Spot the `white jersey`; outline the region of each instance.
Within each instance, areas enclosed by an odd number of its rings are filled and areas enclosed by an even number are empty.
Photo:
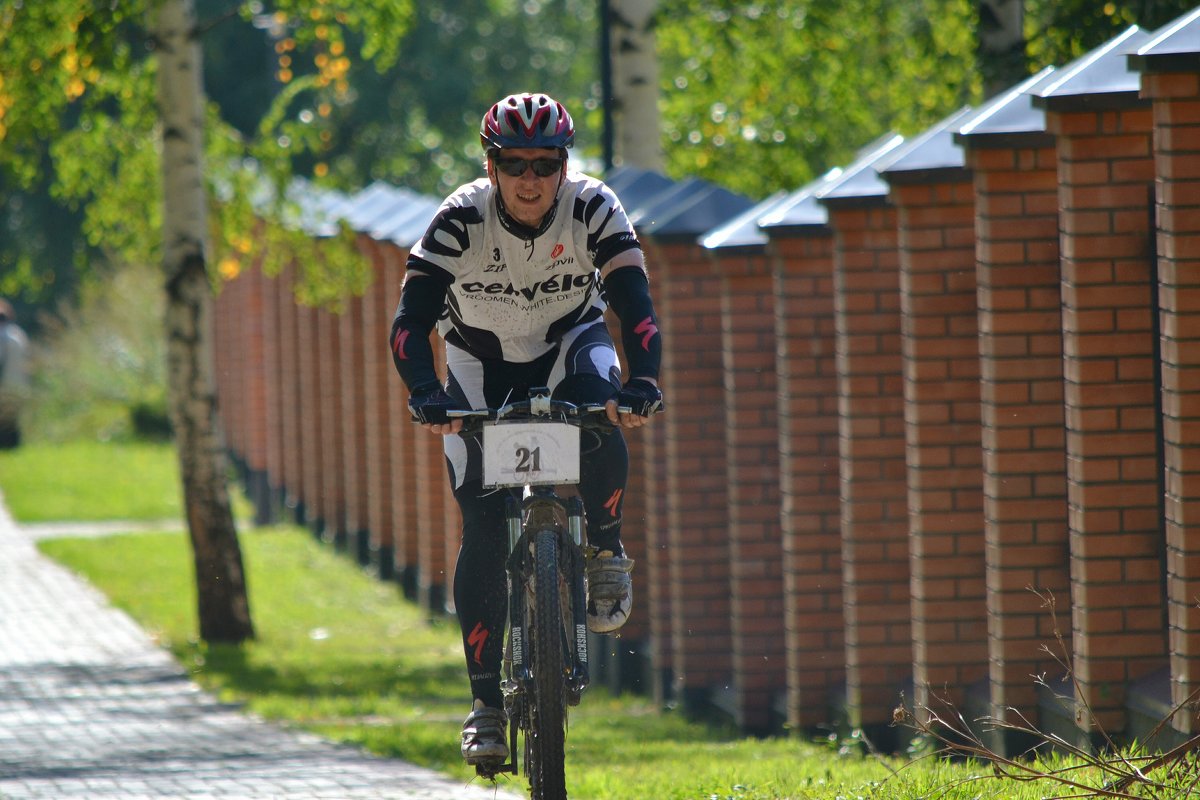
[[[605,305],[600,293],[598,269],[620,252],[639,246],[634,230],[614,193],[602,181],[570,170],[560,188],[556,205],[538,231],[511,220],[497,208],[496,193],[486,178],[462,186],[443,203],[420,242],[412,248],[408,265],[409,273],[426,275],[447,282],[447,303],[439,322],[439,332],[448,342],[479,358],[527,363],[550,351],[572,327],[601,318]]]

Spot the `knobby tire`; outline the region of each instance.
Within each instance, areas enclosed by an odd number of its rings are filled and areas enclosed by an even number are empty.
[[[564,760],[565,708],[565,663],[563,637],[563,612],[560,589],[558,534],[551,530],[542,530],[535,537],[535,593],[536,613],[532,652],[532,665],[534,676],[534,714],[531,747],[535,770],[531,775],[533,800],[566,800]]]

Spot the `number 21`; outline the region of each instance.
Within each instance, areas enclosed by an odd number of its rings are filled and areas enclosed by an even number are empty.
[[[516,451],[517,464],[515,468],[515,472],[535,472],[540,471],[540,447],[531,449],[524,447],[518,447]]]

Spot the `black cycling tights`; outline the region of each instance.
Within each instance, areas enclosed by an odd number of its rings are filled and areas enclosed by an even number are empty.
[[[463,532],[454,581],[454,599],[461,628],[473,697],[494,708],[503,707],[499,684],[504,632],[507,615],[507,594],[505,564],[508,543],[505,521],[505,491],[484,490],[479,480],[465,482],[454,494],[463,516]],[[621,431],[615,431],[597,436],[584,432],[581,444],[582,454],[579,492],[586,509],[588,542],[600,549],[622,554],[620,539],[621,515],[629,465],[627,447]],[[585,398],[573,398],[556,388],[555,396],[578,403]]]

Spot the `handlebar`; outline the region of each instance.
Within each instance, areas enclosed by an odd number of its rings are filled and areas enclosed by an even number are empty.
[[[532,393],[529,399],[511,402],[495,409],[490,408],[473,410],[453,410],[446,412],[449,419],[462,419],[464,432],[476,431],[482,428],[484,423],[505,420],[534,420],[539,419],[559,421],[577,425],[583,428],[609,428],[613,427],[606,414],[606,406],[602,404],[576,405],[566,401],[553,399],[546,395]],[[630,407],[618,407],[618,413],[631,413]]]

